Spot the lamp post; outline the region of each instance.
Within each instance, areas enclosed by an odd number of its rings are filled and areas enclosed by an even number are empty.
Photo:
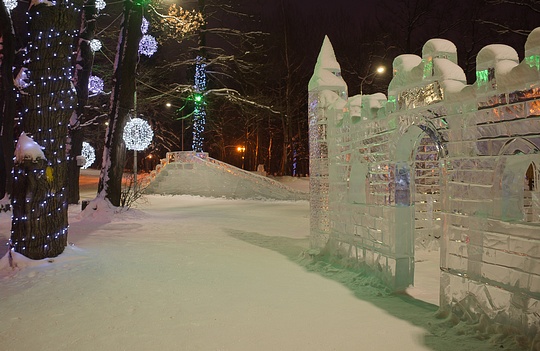
[[[375,71],[362,78],[360,86],[360,94],[363,95],[363,85],[366,80],[371,77],[377,74],[381,74],[385,72],[385,67],[383,66],[379,66]]]

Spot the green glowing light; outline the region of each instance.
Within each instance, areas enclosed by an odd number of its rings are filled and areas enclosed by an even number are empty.
[[[489,79],[489,74],[487,69],[485,70],[477,71],[476,73],[477,83],[479,86],[487,83]]]

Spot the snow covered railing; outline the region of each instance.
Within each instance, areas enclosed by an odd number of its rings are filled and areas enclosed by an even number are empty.
[[[293,189],[288,186],[273,179],[238,168],[226,163],[210,157],[206,157],[206,161],[210,163],[214,164],[232,174],[240,177],[247,178],[254,178],[259,182],[265,183],[267,185],[283,189],[292,193],[304,194],[303,192]]]

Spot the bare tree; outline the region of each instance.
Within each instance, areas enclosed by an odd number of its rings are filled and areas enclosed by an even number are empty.
[[[0,153],[3,157],[0,157],[0,196],[3,197],[6,193],[11,194],[12,179],[11,174],[11,170],[13,166],[13,156],[14,147],[13,143],[14,137],[13,133],[14,123],[14,117],[16,113],[15,98],[15,92],[13,80],[13,69],[15,58],[15,39],[14,30],[10,16],[3,1],[0,5]]]

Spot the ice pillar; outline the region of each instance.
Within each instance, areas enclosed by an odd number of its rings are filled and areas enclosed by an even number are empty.
[[[311,248],[320,249],[326,245],[330,236],[329,203],[329,170],[327,128],[328,107],[338,98],[347,98],[347,85],[341,77],[341,69],[336,60],[333,48],[328,38],[325,37],[315,66],[314,73],[309,83],[308,111],[309,127],[310,169],[310,226]]]

